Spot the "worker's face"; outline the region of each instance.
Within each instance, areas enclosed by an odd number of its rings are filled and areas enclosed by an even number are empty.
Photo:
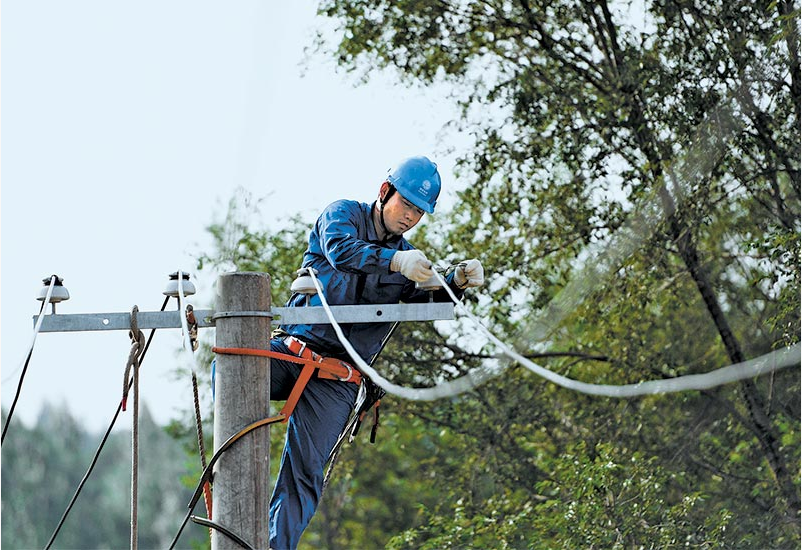
[[[402,197],[400,193],[396,191],[384,205],[384,221],[389,231],[394,234],[400,235],[412,228],[420,221],[425,212]],[[390,183],[384,182],[380,190],[380,197],[383,201],[390,189]]]

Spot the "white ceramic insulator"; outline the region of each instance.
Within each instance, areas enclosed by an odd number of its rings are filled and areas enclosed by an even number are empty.
[[[312,295],[317,294],[317,290],[312,279],[310,275],[302,275],[294,280],[291,286],[291,291],[294,293],[299,293],[308,295]]]
[[[60,303],[58,302],[69,300],[70,296],[68,290],[64,286],[58,285],[54,285],[49,302],[50,303]],[[40,288],[37,298],[38,301],[44,301],[47,296],[49,288],[49,284]]]
[[[178,280],[170,280],[162,294],[171,297],[179,297],[178,286]],[[193,283],[189,280],[182,280],[182,289],[184,296],[188,296],[192,295],[196,293],[196,289]]]

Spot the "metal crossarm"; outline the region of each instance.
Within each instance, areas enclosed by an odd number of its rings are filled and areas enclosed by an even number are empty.
[[[454,319],[454,304],[449,302],[430,302],[417,304],[383,304],[331,306],[332,311],[338,323],[356,323],[449,320]],[[330,322],[322,307],[278,307],[268,311],[236,312],[216,312],[212,310],[194,310],[199,328],[214,327],[216,319],[224,317],[254,317],[263,316],[272,317],[273,325],[286,324],[326,324]],[[57,314],[45,315],[39,332],[66,332],[85,331],[130,330],[131,322],[130,313],[99,313],[97,314]],[[162,312],[139,312],[137,320],[140,329],[181,328],[180,311],[164,311]],[[38,316],[34,316],[32,321],[36,323]]]

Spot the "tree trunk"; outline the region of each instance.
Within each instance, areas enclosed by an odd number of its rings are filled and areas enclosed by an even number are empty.
[[[691,239],[690,230],[682,227],[676,213],[669,215],[669,231],[678,248],[679,253],[696,286],[721,338],[731,363],[739,363],[746,360],[739,343],[731,329],[713,288],[710,279],[699,258],[697,249]],[[742,395],[749,411],[749,419],[773,474],[782,495],[788,507],[789,517],[799,518],[800,498],[792,476],[779,452],[779,441],[770,419],[765,412],[765,404],[753,380],[745,380],[740,383]],[[663,187],[661,194],[665,208],[670,212],[675,212],[675,205],[667,190]]]

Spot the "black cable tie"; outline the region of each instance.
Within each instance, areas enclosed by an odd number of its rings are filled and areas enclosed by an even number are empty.
[[[189,518],[195,523],[219,531],[244,548],[248,550],[256,550],[243,539],[231,530],[220,524],[212,521],[208,519],[193,515]]]

